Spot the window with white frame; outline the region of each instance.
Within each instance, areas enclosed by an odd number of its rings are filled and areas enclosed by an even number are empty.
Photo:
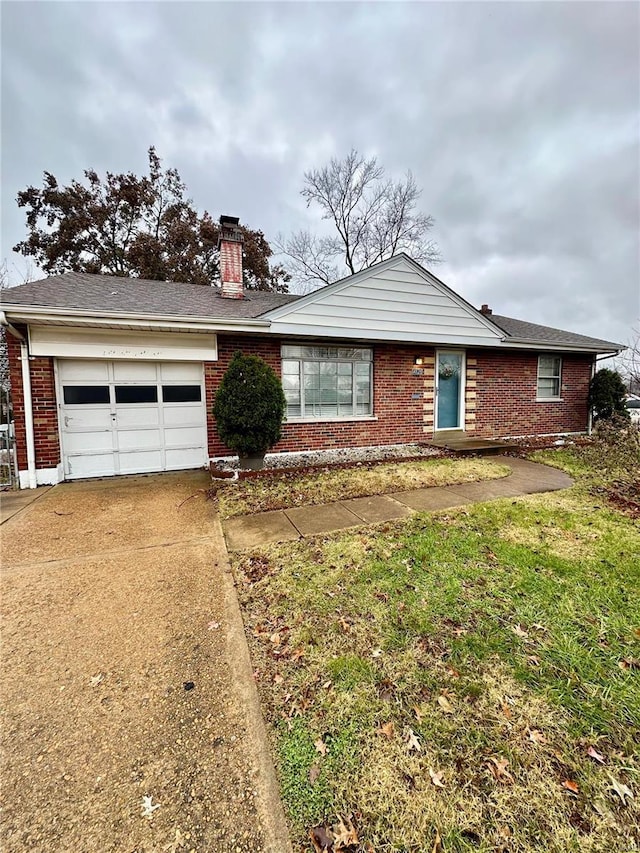
[[[372,374],[373,352],[371,348],[283,345],[281,350],[282,360],[282,382],[287,405],[287,419],[314,418],[320,419],[365,417],[372,415]]]
[[[562,360],[560,356],[540,355],[538,361],[537,392],[538,399],[549,399],[560,398],[561,394],[561,382]]]

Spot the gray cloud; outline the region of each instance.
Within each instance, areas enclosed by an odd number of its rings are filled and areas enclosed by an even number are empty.
[[[148,145],[155,144],[167,163],[178,167],[198,207],[236,214],[270,236],[304,225],[323,228],[298,196],[303,171],[353,147],[377,155],[390,172],[399,174],[411,168],[423,189],[424,209],[436,218],[435,234],[446,262],[434,272],[476,305],[488,301],[497,312],[624,341],[640,312],[640,153],[638,135],[640,108],[640,6],[630,3],[316,4],[262,3],[3,3],[2,42],[3,215],[2,254],[11,261],[10,247],[23,235],[23,215],[14,203],[16,193],[49,169],[63,181],[80,175],[84,168],[142,171]]]

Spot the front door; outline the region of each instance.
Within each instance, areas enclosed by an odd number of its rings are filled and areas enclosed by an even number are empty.
[[[464,351],[452,350],[438,350],[436,360],[436,411],[435,430],[463,429],[464,421],[463,403],[464,399],[464,372],[465,362]]]

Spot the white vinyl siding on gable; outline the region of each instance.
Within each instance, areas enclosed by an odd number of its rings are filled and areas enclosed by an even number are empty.
[[[561,383],[562,361],[561,357],[549,355],[540,355],[538,361],[537,388],[537,398],[540,400],[552,400],[561,398]]]
[[[372,413],[372,349],[366,348],[282,345],[282,382],[287,404],[287,419],[324,419],[370,417]]]
[[[282,335],[304,335],[331,338],[409,342],[425,342],[448,345],[494,346],[502,340],[503,334],[439,281],[407,258],[398,257],[309,295],[296,302],[270,312],[271,324],[270,333]]]

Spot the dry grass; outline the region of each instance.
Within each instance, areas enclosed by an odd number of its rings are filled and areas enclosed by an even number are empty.
[[[219,509],[222,519],[259,512],[308,505],[317,505],[334,501],[426,487],[450,485],[475,481],[501,478],[511,474],[510,469],[505,465],[484,459],[446,459],[383,463],[367,467],[362,466],[304,474],[275,474],[268,478],[238,481],[225,481],[218,493]]]
[[[336,815],[353,813],[364,851],[431,853],[437,830],[446,853],[501,851],[505,853],[607,853],[640,850],[640,766],[636,749],[640,733],[640,691],[636,661],[640,658],[640,533],[632,519],[602,506],[580,484],[565,493],[505,500],[301,542],[283,544],[236,560],[235,568],[263,706],[272,727],[283,796],[290,818],[296,850],[310,850],[306,835],[311,825],[335,823]],[[432,774],[441,774],[442,788],[434,784]],[[420,748],[410,749],[411,732]],[[593,747],[604,763],[588,754]]]

